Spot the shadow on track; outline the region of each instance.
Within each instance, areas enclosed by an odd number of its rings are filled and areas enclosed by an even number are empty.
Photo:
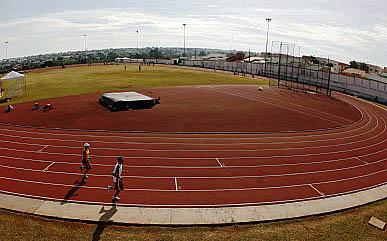
[[[67,203],[69,199],[73,197],[79,195],[75,193],[86,183],[84,179],[83,178],[79,181],[80,180],[75,181],[74,185],[66,194],[60,204],[63,205]]]
[[[100,217],[99,222],[93,234],[93,236],[92,241],[96,241],[100,240],[101,236],[101,235],[104,231],[105,228],[109,225],[112,220],[110,220],[114,215],[117,211],[117,208],[115,203],[114,202],[110,209],[105,209],[105,205],[104,207],[103,205],[99,213],[105,213]]]

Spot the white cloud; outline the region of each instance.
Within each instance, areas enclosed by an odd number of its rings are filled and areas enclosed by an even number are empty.
[[[377,63],[387,65],[385,45],[387,38],[387,29],[386,18],[383,11],[374,10],[374,16],[367,15],[367,21],[360,21],[357,8],[349,8],[345,11],[335,10],[334,4],[339,8],[344,6],[348,0],[339,3],[330,3],[329,7],[325,7],[326,1],[308,2],[302,7],[297,0],[291,4],[287,1],[276,0],[259,2],[242,0],[235,7],[235,1],[219,1],[215,0],[210,3],[202,1],[186,3],[187,7],[179,1],[175,1],[149,5],[145,2],[140,6],[125,6],[121,8],[97,8],[74,10],[75,6],[65,11],[44,12],[27,17],[14,18],[0,23],[1,38],[10,41],[9,48],[11,56],[16,56],[83,48],[82,35],[87,32],[89,48],[122,47],[135,47],[135,30],[140,30],[140,46],[182,46],[182,23],[187,23],[187,47],[230,48],[233,37],[233,48],[247,50],[260,51],[264,49],[266,37],[266,17],[272,17],[270,39],[296,43],[303,46],[306,55],[309,48],[311,54],[322,53],[337,57],[341,60],[348,61],[354,58],[364,58]],[[364,8],[376,8],[376,4]]]

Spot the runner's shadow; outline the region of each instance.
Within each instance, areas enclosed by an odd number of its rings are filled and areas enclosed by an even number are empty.
[[[84,179],[83,178],[79,181],[78,179],[74,184],[74,185],[66,194],[60,204],[63,205],[67,203],[69,199],[73,197],[79,195],[75,193],[86,183]]]
[[[93,234],[93,238],[92,241],[99,241],[101,237],[101,235],[104,231],[104,229],[113,221],[111,220],[110,220],[115,214],[117,212],[117,208],[115,203],[113,203],[110,209],[106,210],[104,206],[103,205],[99,213],[104,213],[100,218],[97,226]]]

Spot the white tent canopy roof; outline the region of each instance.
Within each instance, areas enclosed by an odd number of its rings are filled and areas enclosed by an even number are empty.
[[[0,79],[3,80],[12,80],[21,79],[25,77],[24,75],[14,71],[12,71],[10,72]]]

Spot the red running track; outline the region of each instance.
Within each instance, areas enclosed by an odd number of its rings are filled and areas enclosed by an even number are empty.
[[[58,130],[5,125],[0,126],[0,191],[4,193],[66,202],[111,203],[112,193],[106,190],[106,186],[111,183],[111,172],[117,155],[125,156],[125,172],[124,180],[127,188],[121,194],[121,205],[168,207],[192,207],[237,206],[281,203],[330,197],[377,187],[387,183],[387,115],[386,111],[372,104],[350,97],[339,95],[337,97],[357,108],[362,117],[355,121],[335,114],[329,114],[321,110],[309,108],[305,103],[306,96],[278,90],[273,90],[278,95],[288,95],[287,98],[293,98],[292,102],[277,100],[276,104],[288,110],[294,110],[294,115],[306,112],[318,116],[320,122],[325,122],[319,117],[327,116],[326,129],[321,129],[324,123],[317,125],[321,130],[257,134],[237,133],[220,134],[170,133],[135,133]],[[239,101],[270,101],[270,96],[258,96],[254,88],[242,88],[233,86],[211,87],[211,91],[220,92]],[[85,141],[92,145],[93,167],[86,183],[82,183],[79,171],[81,146]],[[332,128],[333,119],[341,125]]]

